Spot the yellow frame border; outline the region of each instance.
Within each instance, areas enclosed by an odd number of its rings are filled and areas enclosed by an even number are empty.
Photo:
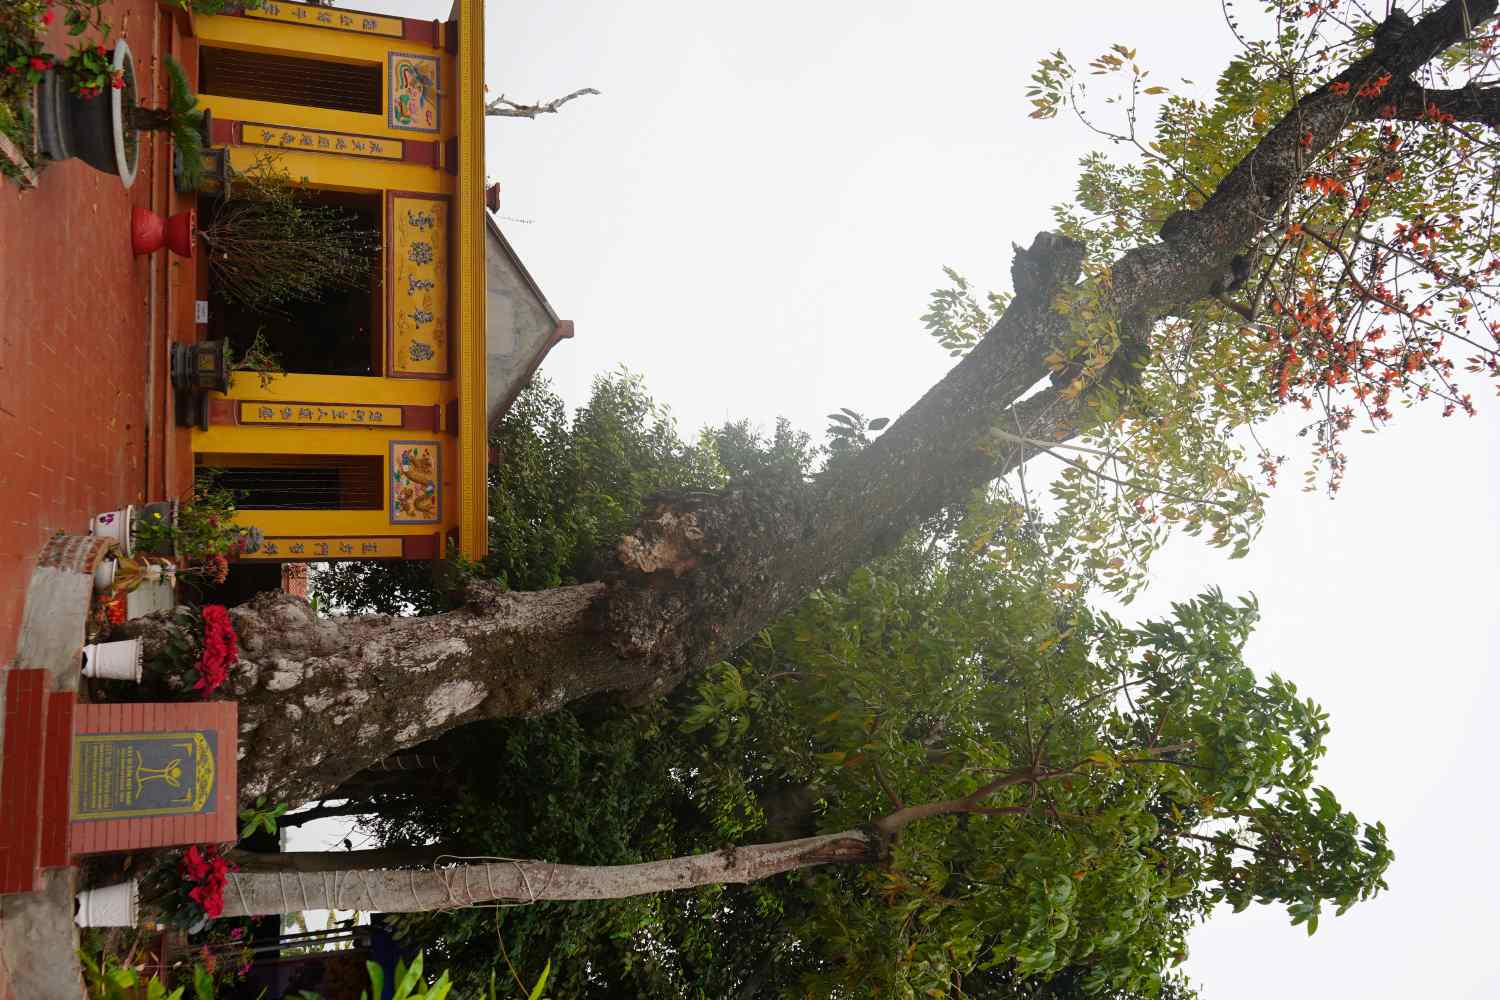
[[[488,552],[487,489],[488,450],[482,411],[485,405],[485,279],[483,205],[485,124],[483,82],[484,12],[482,0],[459,0],[458,119],[459,170],[455,204],[459,245],[458,331],[457,387],[459,400],[458,473],[460,552],[465,558],[478,559]]]

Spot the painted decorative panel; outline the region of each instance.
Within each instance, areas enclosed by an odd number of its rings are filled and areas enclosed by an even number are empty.
[[[324,403],[288,403],[242,400],[239,404],[238,423],[243,424],[256,424],[310,426],[401,427],[403,423],[402,407],[398,405],[386,405],[374,406]]]
[[[389,496],[390,523],[395,524],[426,524],[439,523],[441,516],[441,444],[437,441],[394,441],[390,443],[389,458],[390,479]]]
[[[360,558],[403,558],[403,538],[396,536],[324,537],[299,536],[295,537],[266,537],[257,552],[240,554],[241,560],[312,560]]]
[[[390,236],[388,255],[388,374],[393,377],[444,378],[450,374],[448,233],[447,226],[449,205],[446,196],[392,192],[388,199],[388,232]]]
[[[260,7],[243,11],[244,16],[251,18],[398,38],[403,36],[403,18],[352,11],[343,11],[281,0],[268,0]]]
[[[251,122],[241,125],[241,141],[244,145],[390,160],[402,160],[404,155],[404,145],[401,140]]]
[[[439,131],[440,117],[438,88],[440,60],[435,56],[391,51],[388,55],[387,90],[388,96],[388,127],[395,129],[435,133]]]

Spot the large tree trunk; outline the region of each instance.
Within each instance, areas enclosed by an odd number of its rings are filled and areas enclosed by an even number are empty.
[[[1015,258],[1013,304],[977,347],[872,444],[809,485],[767,482],[714,493],[673,494],[653,500],[634,529],[602,559],[597,582],[533,593],[508,593],[477,583],[460,611],[426,618],[318,618],[302,599],[266,594],[230,612],[244,651],[232,687],[241,704],[241,794],[296,803],[319,797],[368,764],[476,718],[543,714],[584,697],[613,692],[636,700],[658,697],[693,672],[729,653],[819,585],[846,575],[934,513],[1032,456],[1031,446],[995,442],[991,429],[1022,430],[1030,440],[1062,440],[1078,432],[1086,409],[1048,389],[1024,398],[1048,373],[1045,356],[1070,336],[1069,321],[1051,306],[1056,292],[1078,281],[1082,248],[1045,232]],[[1412,73],[1496,12],[1497,0],[1451,0],[1415,24],[1399,11],[1377,32],[1373,50],[1334,79],[1354,86],[1388,72],[1393,82],[1379,101],[1336,96],[1328,85],[1308,95],[1223,179],[1201,210],[1178,214],[1167,239],[1126,253],[1109,271],[1104,301],[1127,331],[1147,331],[1153,321],[1224,286],[1234,257],[1248,250],[1303,176],[1303,168],[1355,121],[1375,117],[1380,104],[1405,105]],[[1486,102],[1473,102],[1473,117],[1495,114]],[[160,639],[160,622],[136,627]],[[1449,94],[1454,114],[1468,107]]]

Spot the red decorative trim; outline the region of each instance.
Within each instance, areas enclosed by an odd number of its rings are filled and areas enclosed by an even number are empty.
[[[424,44],[436,49],[440,47],[441,32],[438,21],[418,21],[410,19],[403,19],[403,39]]]
[[[435,167],[439,166],[440,152],[440,142],[429,140],[412,140],[400,139],[404,143],[403,150],[403,162]]]
[[[459,429],[459,400],[455,398],[447,403],[443,415],[443,432],[457,437]]]
[[[444,50],[450,54],[457,54],[459,46],[459,24],[457,20],[442,23],[445,30],[444,39]]]
[[[239,144],[241,136],[240,127],[241,123],[235,120],[215,117],[211,119],[210,136],[210,146]]]
[[[208,419],[210,425],[238,425],[238,401],[234,399],[220,396],[214,396],[207,399]]]
[[[457,136],[444,140],[443,155],[443,167],[449,173],[456,176],[458,172],[459,162],[459,141]]]
[[[417,431],[438,431],[440,410],[438,405],[429,406],[403,406],[403,429]]]
[[[158,0],[158,6],[175,24],[181,36],[188,38],[195,37],[194,16],[192,12],[177,4],[166,0]]]
[[[434,533],[427,535],[412,535],[403,537],[403,557],[409,559],[436,559],[440,557],[441,546],[439,533]]]

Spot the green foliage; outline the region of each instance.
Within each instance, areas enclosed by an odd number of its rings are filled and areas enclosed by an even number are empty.
[[[1185,956],[1187,932],[1218,904],[1281,903],[1295,921],[1314,926],[1325,904],[1341,910],[1378,892],[1391,857],[1382,826],[1361,824],[1312,780],[1327,734],[1326,715],[1276,675],[1260,682],[1240,657],[1257,615],[1253,603],[1230,604],[1213,592],[1175,607],[1171,618],[1130,629],[1050,586],[1045,569],[1018,574],[952,546],[909,544],[839,589],[821,592],[671,701],[631,711],[601,706],[465,731],[454,770],[469,777],[456,803],[421,805],[376,825],[383,844],[452,843],[473,854],[615,865],[849,828],[864,828],[906,806],[948,802],[948,811],[905,827],[880,865],[859,869],[819,868],[758,883],[618,901],[413,915],[405,932],[443,954],[460,989],[479,989],[492,971],[497,935],[524,970],[558,958],[557,993],[568,996],[945,996],[958,985],[970,996],[1187,996],[1172,967]]]
[[[944,272],[951,284],[952,288],[941,288],[931,293],[929,311],[920,318],[925,329],[952,357],[960,357],[973,348],[1005,311],[1012,297],[1007,294],[989,293],[984,304],[978,302],[968,281],[952,268],[944,267]]]
[[[262,390],[269,388],[277,377],[285,374],[280,356],[273,350],[262,328],[257,330],[250,343],[244,351],[235,356],[229,343],[225,343],[226,362],[230,371],[248,371],[257,373],[259,385]]]
[[[650,494],[672,489],[711,489],[750,475],[801,481],[816,457],[808,439],[781,420],[769,438],[743,421],[703,431],[696,440],[684,440],[667,410],[652,401],[640,376],[622,370],[596,379],[588,402],[569,421],[562,402],[541,379],[524,388],[489,442],[499,459],[490,466],[489,496],[490,552],[481,562],[462,569],[515,590],[536,590],[588,580],[597,551],[625,534]],[[346,563],[315,575],[312,588],[330,606],[383,613],[429,613],[449,609],[449,599],[424,566],[396,562]]]
[[[153,108],[130,105],[126,110],[129,125],[134,129],[167,132],[181,157],[184,180],[194,189],[201,184],[204,143],[203,129],[204,112],[197,107],[197,97],[193,93],[185,70],[172,56],[165,56],[162,61],[166,71],[168,83],[168,98],[165,107]]]
[[[182,1000],[185,987],[178,987],[169,992],[156,975],[144,980],[137,971],[120,964],[113,955],[103,954],[97,963],[88,953],[80,951],[78,956],[84,971],[84,985],[90,1000],[135,1000],[143,995],[138,990],[143,986],[145,1000]],[[206,974],[201,967],[194,966],[195,1000],[215,1000],[210,980],[206,988],[203,984]]]
[[[277,834],[279,818],[290,808],[287,803],[268,804],[265,796],[258,796],[253,807],[240,812],[239,817],[243,824],[238,837],[245,839],[255,834],[258,830],[273,835]]]
[[[975,973],[998,969],[1010,978],[1049,978],[1077,968],[1082,991],[1154,995],[1186,950],[1185,932],[1217,903],[1280,902],[1296,921],[1314,923],[1325,902],[1342,910],[1380,890],[1391,856],[1381,825],[1361,825],[1311,780],[1327,729],[1324,713],[1276,676],[1261,684],[1239,658],[1256,616],[1253,604],[1230,605],[1213,593],[1175,607],[1173,619],[1132,629],[971,566],[952,563],[917,576],[859,571],[843,593],[823,593],[765,633],[743,661],[722,665],[702,685],[683,722],[713,749],[700,777],[720,800],[774,782],[806,783],[820,800],[819,831],[857,827],[906,804],[962,802],[962,808],[908,827],[894,843],[888,865],[852,873],[819,869],[803,877],[799,891],[815,905],[795,933],[809,960],[801,985],[812,996],[940,994]]]
[[[1378,431],[1402,405],[1436,401],[1445,416],[1475,411],[1464,377],[1500,378],[1500,354],[1492,339],[1500,234],[1488,223],[1499,192],[1493,154],[1472,123],[1459,122],[1434,102],[1421,114],[1397,113],[1397,91],[1405,81],[1335,79],[1374,37],[1378,14],[1364,9],[1333,17],[1328,6],[1276,0],[1267,6],[1267,36],[1255,37],[1225,8],[1239,51],[1203,97],[1193,83],[1150,85],[1133,49],[1116,43],[1081,71],[1060,51],[1041,60],[1028,92],[1035,118],[1048,119],[1067,109],[1114,149],[1084,156],[1073,202],[1055,210],[1059,230],[1086,246],[1093,303],[1064,298],[1076,335],[1050,358],[1055,373],[1083,369],[1065,395],[1087,390],[1092,417],[1077,447],[1046,446],[1065,466],[1053,486],[1062,526],[1053,540],[1061,578],[1095,583],[1128,599],[1142,585],[1145,562],[1175,527],[1242,555],[1259,528],[1265,488],[1274,487],[1286,458],[1262,445],[1255,432],[1286,408],[1311,413],[1299,435],[1309,443],[1305,487],[1338,490],[1346,464],[1340,441],[1352,427]],[[1339,137],[1314,149],[1306,132],[1302,181],[1245,250],[1245,274],[1222,300],[1190,304],[1138,331],[1113,330],[1106,269],[1124,253],[1171,237],[1227,175],[1300,100],[1313,97],[1347,99],[1350,118]],[[1423,73],[1423,88],[1491,86],[1494,23],[1440,55]],[[927,328],[945,349],[963,352],[987,319],[961,278],[948,272],[955,287],[936,293]],[[1000,521],[1031,501],[1009,489],[997,497]],[[1001,428],[1002,439],[1051,437],[1030,428]]]
[[[825,432],[829,462],[835,461],[845,455],[859,451],[870,443],[869,433],[883,430],[891,422],[885,417],[867,419],[857,411],[843,407],[839,411],[828,415],[829,423]]]
[[[409,967],[399,960],[394,974],[392,1000],[445,1000],[452,988],[452,984],[446,971],[432,984],[428,984],[422,976],[423,956],[420,952]],[[366,966],[371,982],[370,992],[361,994],[361,1000],[379,1000],[383,996],[384,978],[382,968],[373,962],[367,962]]]

